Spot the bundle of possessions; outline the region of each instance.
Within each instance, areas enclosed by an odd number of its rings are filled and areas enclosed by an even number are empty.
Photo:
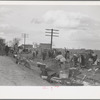
[[[25,57],[20,56],[19,54],[15,54],[14,57],[16,60],[16,64],[20,64],[26,67],[31,69],[30,60]]]
[[[39,67],[41,71],[40,75],[42,79],[46,80],[51,83],[60,83],[61,85],[70,86],[93,86],[93,85],[95,86],[100,85],[100,82],[94,79],[92,79],[92,76],[88,76],[87,74],[83,74],[81,69],[76,67],[77,68],[73,67],[64,69],[60,68],[59,69],[57,68],[56,70],[52,68],[47,66],[47,65],[43,63],[37,62],[37,66]]]

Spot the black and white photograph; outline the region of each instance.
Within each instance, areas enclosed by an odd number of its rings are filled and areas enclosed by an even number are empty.
[[[0,3],[0,86],[57,86],[55,87],[62,86],[100,86],[100,5],[1,5]]]

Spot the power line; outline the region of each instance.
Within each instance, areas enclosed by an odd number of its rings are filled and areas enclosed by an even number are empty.
[[[46,29],[47,32],[44,33],[48,33],[51,35],[44,35],[46,36],[50,36],[51,38],[51,48],[52,50],[53,38],[54,37],[60,37],[56,34],[60,34],[55,31],[59,31],[60,30],[52,29]],[[48,31],[49,31],[50,32],[48,32]]]

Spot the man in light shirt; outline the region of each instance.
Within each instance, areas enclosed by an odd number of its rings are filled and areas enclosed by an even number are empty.
[[[61,52],[59,52],[55,59],[60,62],[59,63],[59,64],[61,68],[62,68],[66,67],[64,66],[66,61],[65,56],[64,58]]]

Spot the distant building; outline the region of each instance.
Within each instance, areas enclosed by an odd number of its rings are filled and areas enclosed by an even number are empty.
[[[33,45],[29,44],[24,44],[26,45],[22,44],[20,47],[30,50],[33,49]]]
[[[51,48],[51,44],[45,43],[40,43],[39,48],[41,50],[49,50]]]

